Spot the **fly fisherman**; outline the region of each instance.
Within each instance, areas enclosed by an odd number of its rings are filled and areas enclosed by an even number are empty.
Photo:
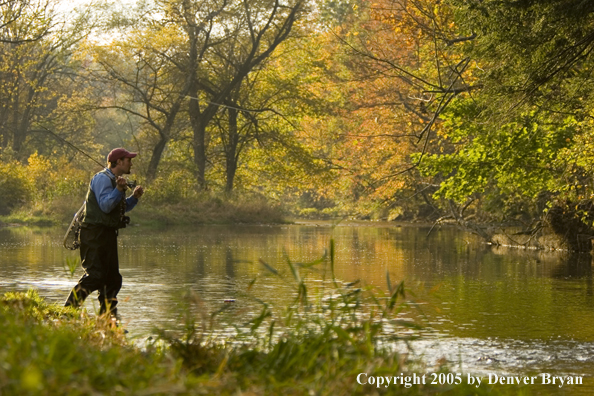
[[[80,248],[81,262],[85,273],[71,292],[64,306],[80,307],[88,295],[97,289],[100,306],[100,314],[110,314],[114,320],[117,314],[117,295],[122,285],[122,277],[119,271],[117,244],[118,229],[125,227],[129,219],[124,213],[134,208],[144,191],[141,186],[135,187],[132,195],[126,198],[125,193],[128,187],[127,181],[121,175],[130,174],[133,158],[137,155],[122,148],[116,148],[111,151],[107,157],[108,167],[93,176],[86,197],[80,235]]]

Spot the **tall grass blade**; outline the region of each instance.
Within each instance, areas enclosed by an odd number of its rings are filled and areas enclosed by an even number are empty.
[[[389,310],[393,310],[394,307],[397,300],[399,296],[403,298],[405,298],[405,294],[404,281],[402,281],[395,289],[392,293],[388,305]]]
[[[230,309],[232,305],[226,304],[219,309],[215,311],[211,314],[211,318],[213,318],[213,319],[217,316],[225,311]]]
[[[269,327],[268,336],[268,348],[272,349],[273,336],[275,324],[276,323],[273,319]]]
[[[331,238],[330,243],[330,257],[331,271],[332,279],[334,286],[338,288],[338,285],[336,280],[335,271],[335,245],[334,240],[335,239]]]
[[[72,258],[66,258],[64,266],[65,271],[69,273],[70,277],[74,276],[74,272],[75,273],[79,263],[78,259]]]
[[[298,270],[292,263],[290,259],[286,254],[285,252],[285,257],[288,265],[289,265],[291,272],[295,280],[299,283],[301,283],[301,278]]]
[[[249,282],[247,287],[246,290],[248,292],[250,292],[257,279],[258,278],[255,278],[253,279]]]
[[[279,272],[274,268],[265,262],[264,260],[260,259],[260,263],[269,271],[275,275],[279,276]]]
[[[308,263],[296,263],[299,267],[304,268],[310,268],[325,261],[327,258],[328,253],[327,250],[325,250],[323,256],[318,259]]]
[[[348,287],[352,287],[360,283],[360,279],[353,281],[346,284],[345,287],[350,288]]]
[[[252,324],[250,328],[252,332],[256,331],[258,329],[265,319],[272,316],[272,314],[268,308],[268,304],[265,304],[260,315],[251,321]]]

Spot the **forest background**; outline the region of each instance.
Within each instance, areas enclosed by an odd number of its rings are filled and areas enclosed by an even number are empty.
[[[0,0],[0,213],[4,222],[26,220],[68,221],[82,202],[91,176],[101,168],[78,150],[103,163],[110,149],[122,146],[141,154],[134,161],[132,178],[147,188],[139,217],[165,222],[278,221],[283,214],[308,217],[349,217],[362,219],[452,221],[468,226],[480,223],[519,224],[532,231],[556,216],[590,231],[594,214],[592,83],[594,36],[594,3],[584,0],[151,0],[123,3],[99,1],[75,7],[58,0]]]

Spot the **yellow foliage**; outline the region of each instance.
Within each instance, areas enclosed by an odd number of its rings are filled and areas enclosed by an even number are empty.
[[[15,163],[14,167],[20,170],[26,179],[26,183],[30,188],[31,194],[30,198],[42,205],[47,204],[53,200],[63,197],[73,197],[80,196],[84,194],[91,175],[87,172],[77,168],[65,157],[52,158],[43,156],[36,152],[28,158],[27,164]],[[26,202],[33,205],[35,202]]]
[[[0,214],[8,214],[12,209],[21,205],[30,200],[33,194],[33,186],[27,178],[25,170],[18,162],[0,164]]]

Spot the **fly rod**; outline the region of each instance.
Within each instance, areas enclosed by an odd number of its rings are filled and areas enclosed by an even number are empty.
[[[101,163],[81,149],[65,139],[61,137],[49,129],[43,126],[40,127],[44,129],[44,130],[60,141],[79,152],[97,164],[102,168],[105,168],[105,165]],[[131,181],[133,182],[126,181],[129,188],[134,189],[136,186],[136,181]]]

